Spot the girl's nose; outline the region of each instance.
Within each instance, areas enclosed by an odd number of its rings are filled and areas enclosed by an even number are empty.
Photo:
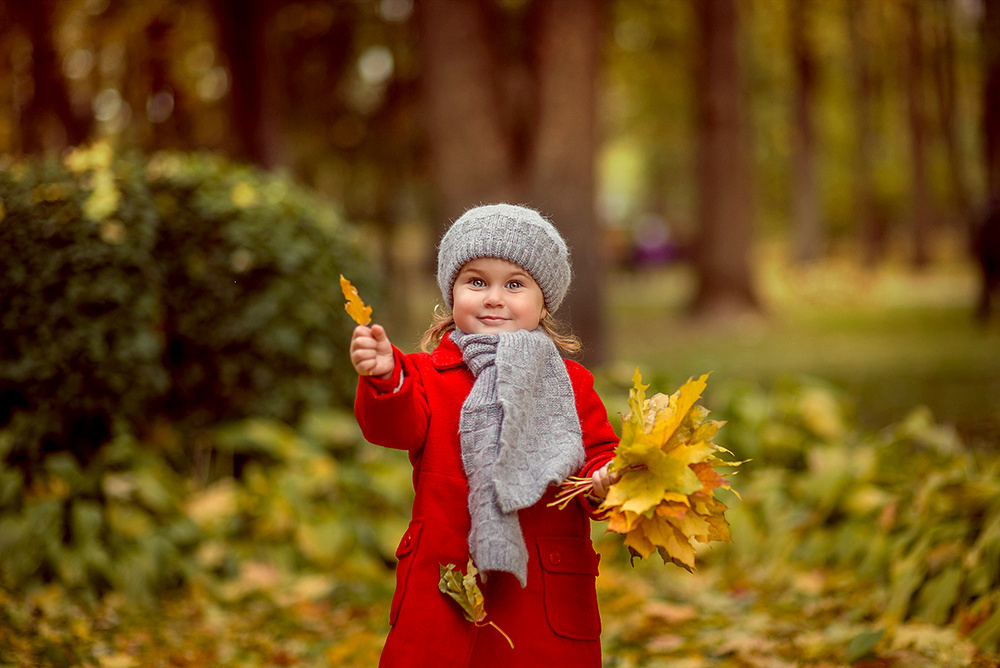
[[[504,302],[503,299],[503,293],[502,289],[495,288],[488,290],[484,297],[484,304],[488,306],[502,306]]]

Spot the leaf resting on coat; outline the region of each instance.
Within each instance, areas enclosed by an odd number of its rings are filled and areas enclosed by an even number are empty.
[[[509,636],[505,633],[494,623],[485,621],[486,615],[484,597],[476,579],[478,572],[470,557],[465,574],[459,572],[454,564],[439,564],[440,575],[439,590],[454,600],[462,609],[467,620],[479,626],[492,625],[507,641],[513,650],[514,645]]]

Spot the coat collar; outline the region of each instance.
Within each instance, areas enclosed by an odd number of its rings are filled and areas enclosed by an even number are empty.
[[[434,366],[439,369],[445,369],[457,367],[464,364],[462,353],[451,339],[451,332],[446,333],[441,342],[431,353],[431,360]]]

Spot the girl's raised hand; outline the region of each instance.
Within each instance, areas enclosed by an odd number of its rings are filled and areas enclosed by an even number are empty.
[[[376,324],[371,327],[360,325],[355,328],[352,337],[350,348],[350,358],[355,369],[359,375],[368,376],[373,376],[384,379],[391,377],[395,364],[392,345],[384,329],[381,325]]]

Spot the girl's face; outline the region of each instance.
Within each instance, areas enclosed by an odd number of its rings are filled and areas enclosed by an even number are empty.
[[[454,319],[457,327],[467,334],[510,332],[521,330],[535,330],[546,313],[543,295],[537,283],[522,267],[507,260],[483,257],[470,261],[460,269],[452,289]]]

